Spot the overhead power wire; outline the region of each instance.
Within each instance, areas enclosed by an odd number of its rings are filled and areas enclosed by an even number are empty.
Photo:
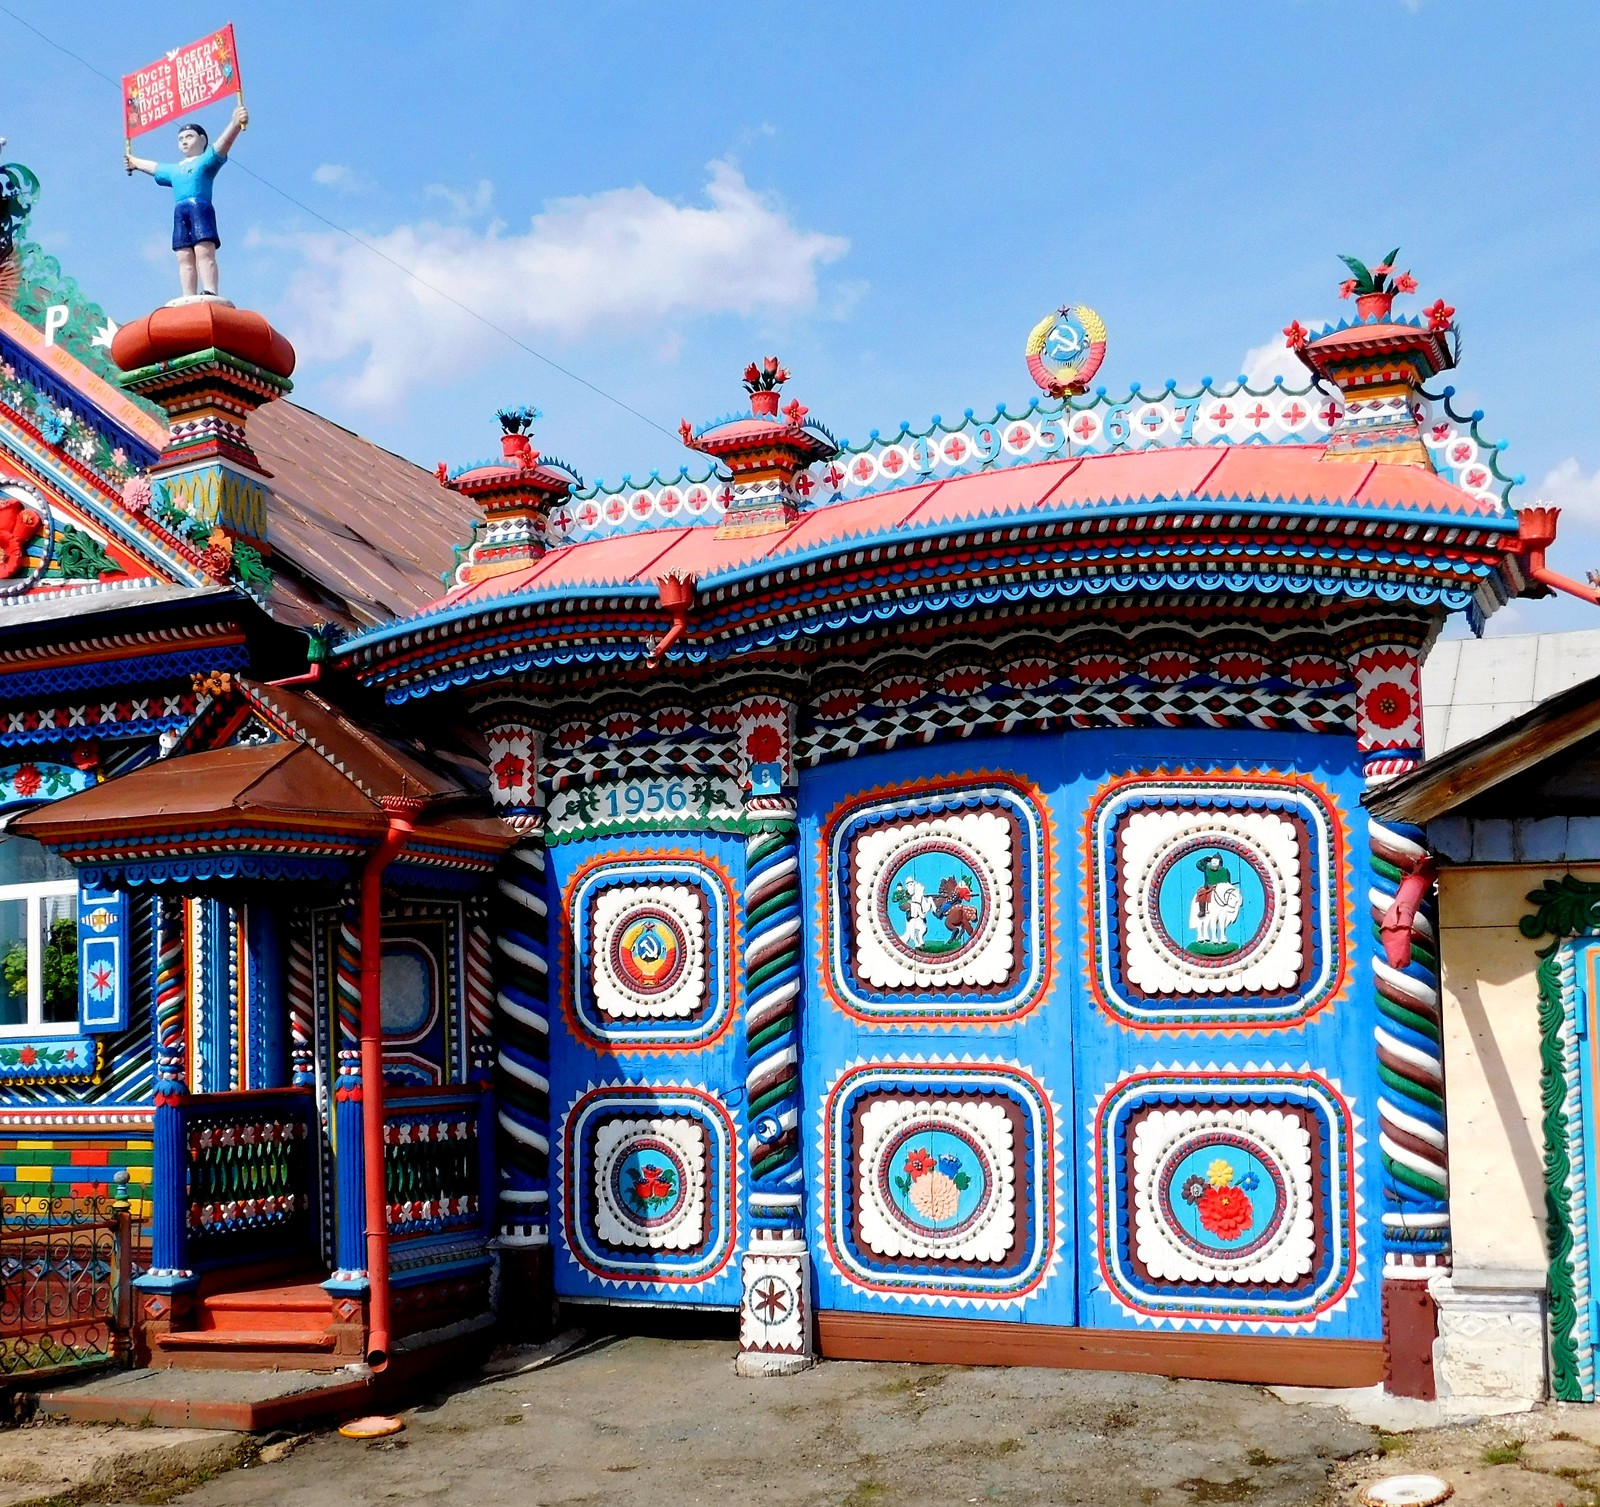
[[[476,309],[446,291],[360,235],[323,214],[241,162],[232,163],[244,173],[304,213],[345,236],[419,285],[441,298],[548,367],[647,424],[678,444],[680,435],[613,394],[535,348]],[[120,92],[121,83],[78,53],[53,38],[5,4],[0,4],[0,12]]]

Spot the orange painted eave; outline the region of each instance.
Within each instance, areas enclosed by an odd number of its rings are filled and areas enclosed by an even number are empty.
[[[0,305],[0,333],[26,349],[31,358],[54,373],[67,385],[80,393],[116,423],[158,451],[166,446],[168,439],[166,427],[62,347],[47,343],[42,333],[12,309]]]

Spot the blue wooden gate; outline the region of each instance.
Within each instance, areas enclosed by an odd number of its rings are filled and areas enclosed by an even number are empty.
[[[819,1313],[1002,1320],[1109,1330],[1164,1328],[1373,1339],[1380,1335],[1378,1271],[1363,1254],[1380,1249],[1378,1186],[1367,1170],[1376,1071],[1366,937],[1355,926],[1369,874],[1354,740],[1263,732],[1096,730],[976,740],[876,755],[820,768],[801,781],[801,823],[808,924],[804,1059],[810,1221]]]
[[[739,836],[721,831],[638,831],[557,843],[550,849],[553,1013],[550,1067],[556,1217],[553,1224],[555,1290],[565,1298],[735,1306],[739,1301],[738,1250],[744,1236],[743,1139],[743,1056],[738,969],[743,847]],[[628,791],[652,787],[651,810],[666,822],[673,819],[683,781],[631,781]]]

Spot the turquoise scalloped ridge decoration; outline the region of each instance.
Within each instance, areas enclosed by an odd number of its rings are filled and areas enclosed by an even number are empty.
[[[1566,1089],[1561,1032],[1566,1012],[1560,957],[1561,945],[1569,938],[1600,932],[1600,885],[1564,875],[1526,896],[1535,911],[1520,918],[1520,931],[1527,938],[1553,937],[1549,945],[1537,951],[1538,1012],[1541,1037],[1541,1081],[1549,1261],[1550,1344],[1552,1392],[1560,1401],[1584,1400],[1573,1330],[1577,1319],[1571,1214],[1564,1196],[1570,1169],[1567,1147]]]
[[[1190,391],[1170,380],[1149,392],[1134,382],[1124,396],[1112,396],[1105,387],[1066,398],[1035,397],[1020,405],[998,403],[991,412],[968,409],[954,422],[935,414],[924,429],[903,421],[891,431],[872,430],[865,442],[838,439],[839,455],[805,475],[812,488],[806,505],[813,508],[915,483],[1063,457],[1170,448],[1320,442],[1330,426],[1306,422],[1329,395],[1316,387],[1293,388],[1278,380],[1263,388],[1205,377]],[[577,487],[553,519],[559,537],[573,541],[695,522],[719,523],[721,506],[713,498],[726,479],[716,467],[683,468],[673,473],[655,470],[642,480],[626,474],[614,486],[599,478]],[[1481,431],[1482,411],[1461,412],[1454,407],[1454,386],[1422,394],[1439,408],[1424,432],[1440,474],[1510,517],[1510,491],[1523,479],[1500,468],[1503,443],[1489,440]],[[686,501],[699,488],[714,494],[698,511]],[[1307,412],[1286,428],[1283,414],[1297,402]],[[1218,406],[1232,405],[1229,425],[1212,421]],[[663,488],[674,494],[670,511],[662,507]],[[1328,326],[1324,333],[1349,326],[1343,321]]]

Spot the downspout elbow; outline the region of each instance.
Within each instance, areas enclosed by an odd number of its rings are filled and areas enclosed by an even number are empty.
[[[385,797],[381,800],[389,819],[385,834],[364,864],[361,877],[359,930],[360,952],[360,1046],[363,1099],[364,1202],[369,1301],[368,1365],[377,1372],[387,1365],[390,1340],[389,1234],[384,1135],[385,1111],[381,1001],[381,900],[383,875],[388,866],[406,847],[422,802],[404,797]]]
[[[686,573],[667,573],[656,580],[660,605],[669,612],[670,624],[668,631],[651,646],[646,655],[646,666],[652,669],[658,667],[670,648],[687,632],[689,612],[695,598],[697,578]]]
[[[1593,585],[1580,582],[1548,567],[1545,560],[1546,551],[1555,538],[1561,509],[1547,505],[1538,505],[1522,509],[1517,515],[1519,529],[1517,545],[1525,573],[1529,579],[1549,588],[1569,594],[1595,605],[1600,605],[1600,590]]]
[[[1433,886],[1437,873],[1433,859],[1425,856],[1414,869],[1404,875],[1400,882],[1396,895],[1381,920],[1380,933],[1386,961],[1392,968],[1403,969],[1412,963],[1412,926],[1417,912]]]

